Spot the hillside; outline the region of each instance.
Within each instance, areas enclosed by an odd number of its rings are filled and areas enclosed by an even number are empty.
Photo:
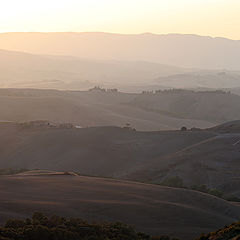
[[[18,176],[0,176],[1,186],[0,204],[1,222],[13,217],[22,218],[30,217],[34,212],[39,211],[49,215],[56,214],[68,217],[79,217],[91,221],[120,221],[135,226],[140,231],[155,235],[165,234],[188,240],[198,236],[203,232],[208,232],[235,221],[239,218],[240,212],[240,208],[237,206],[209,195],[187,190],[164,187],[131,182],[97,178],[66,175],[48,175],[28,176],[19,174]]]
[[[240,176],[239,171],[239,161],[240,153],[239,148],[240,134],[237,127],[239,122],[231,123],[205,130],[173,131],[140,132],[125,128],[112,127],[70,128],[64,126],[54,127],[26,124],[4,123],[0,123],[0,169],[10,168],[15,169],[44,169],[75,172],[86,175],[110,177],[160,184],[164,181],[177,176],[183,181],[183,185],[187,187],[206,185],[208,189],[217,189],[223,193],[225,198],[229,198],[233,196],[240,198],[240,193],[238,188]],[[228,127],[223,132],[223,126]],[[230,125],[231,131],[227,130]]]
[[[240,136],[240,124],[238,120],[215,127],[209,130],[221,133],[218,135],[188,147],[164,157],[158,157],[149,164],[140,169],[128,177],[144,181],[151,177],[151,182],[160,183],[166,179],[170,179],[175,176],[177,176],[183,180],[184,185],[188,187],[205,185],[209,188],[215,188],[223,192],[227,197],[235,196],[240,197],[240,192],[238,187],[240,182],[239,166],[240,148],[239,150]]]
[[[141,132],[115,127],[97,127],[77,129],[38,127],[25,127],[24,125],[11,123],[2,123],[0,126],[0,168],[10,168],[43,169],[70,171],[75,171],[83,174],[113,177],[124,177],[128,173],[134,172],[140,167],[142,167],[151,162],[157,157],[165,156],[171,154],[189,146],[215,136],[215,133],[207,132],[183,132],[179,131],[147,132]]]
[[[224,70],[218,70],[220,71],[214,70],[210,71],[206,70],[201,70],[203,71],[192,71],[187,73],[177,74],[172,74],[168,76],[164,76],[160,77],[155,80],[155,83],[165,87],[186,89],[187,88],[200,88],[219,89],[223,89],[225,88],[230,90],[234,92],[238,92],[234,88],[239,88],[240,72],[233,72]]]
[[[147,94],[140,94],[129,103],[132,106],[137,107],[144,110],[148,110],[149,112],[164,113],[178,118],[206,120],[213,123],[223,123],[229,121],[236,120],[240,119],[240,97],[237,95],[220,91],[202,91],[174,90],[166,90],[164,91],[159,91],[153,95],[153,93]]]
[[[240,120],[234,120],[236,121],[232,121],[221,124],[211,128],[209,129],[222,133],[240,133]]]
[[[49,127],[10,123],[2,123],[0,126],[0,168],[27,169],[44,169],[77,172],[81,174],[109,177],[154,183],[160,183],[166,179],[176,176],[181,178],[185,186],[190,187],[194,185],[199,186],[204,184],[209,188],[215,188],[223,192],[225,196],[230,197],[231,196],[240,197],[240,193],[237,187],[240,178],[239,171],[239,144],[240,136],[239,132],[232,132],[222,131],[218,131],[217,127],[206,130],[178,131],[141,132],[123,128],[113,127],[95,127],[78,129],[74,128],[58,127]]]
[[[0,89],[0,103],[1,121],[9,121],[20,122],[38,120],[48,120],[54,122],[70,122],[84,127],[93,126],[117,126],[122,127],[127,123],[138,130],[166,130],[179,129],[183,126],[190,128],[194,127],[199,128],[208,128],[229,121],[240,119],[240,96],[222,91],[205,91],[173,90],[157,91],[157,93],[147,93],[143,94],[116,92],[103,92],[99,90],[91,91],[66,91],[48,90],[26,89]]]
[[[240,57],[240,42],[228,39],[220,38],[215,38],[193,35],[170,34],[166,35],[148,34],[143,34],[129,35],[105,33],[85,32],[87,33],[0,33],[0,45],[2,49],[17,51],[22,51],[37,54],[71,56],[94,59],[133,61],[143,61],[154,62],[191,68],[214,69],[227,69],[240,70],[239,59]],[[36,42],[39,44],[34,44]]]
[[[162,130],[179,129],[183,126],[186,126],[190,128],[194,126],[203,128],[213,126],[213,124],[205,120],[183,119],[163,113],[150,112],[146,110],[134,107],[129,104],[138,94],[114,93],[94,91],[89,92],[45,90],[23,89],[0,89],[0,111],[1,113],[0,120],[5,121],[9,121],[20,122],[36,120],[47,120],[55,122],[70,122],[84,127],[91,126],[108,126],[110,125],[123,127],[127,122],[133,127],[139,130]]]

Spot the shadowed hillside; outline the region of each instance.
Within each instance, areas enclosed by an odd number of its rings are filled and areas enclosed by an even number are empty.
[[[149,176],[152,176],[152,181],[156,183],[160,183],[167,179],[170,179],[176,176],[183,180],[183,185],[189,187],[205,185],[209,188],[214,188],[221,191],[230,197],[234,195],[240,197],[239,187],[240,179],[239,171],[240,145],[240,121],[235,121],[215,127],[209,130],[220,133],[216,136],[205,140],[164,157],[159,157],[152,161],[149,165],[145,165],[141,170],[136,171],[133,175],[129,176],[130,178],[147,180]]]
[[[120,221],[135,226],[138,231],[143,231],[149,234],[156,235],[168,235],[188,240],[198,236],[203,232],[208,232],[237,220],[240,214],[240,208],[227,202],[209,195],[187,190],[164,187],[131,182],[87,177],[73,176],[71,175],[50,173],[41,175],[39,172],[34,175],[33,171],[30,175],[0,176],[1,183],[0,208],[0,221],[2,222],[12,217],[17,218],[27,217],[31,216],[34,212],[39,211],[49,215],[56,214],[68,217],[79,217],[91,221]]]
[[[160,184],[165,181],[177,176],[182,180],[184,186],[190,188],[194,186],[206,185],[208,189],[216,189],[222,192],[225,198],[240,197],[240,193],[237,187],[240,179],[239,170],[239,161],[240,153],[239,146],[240,136],[238,131],[228,133],[223,130],[223,126],[235,126],[235,130],[240,122],[234,122],[210,129],[206,130],[170,131],[148,132],[143,132],[135,131],[131,128],[105,127],[97,127],[77,129],[68,127],[68,125],[51,126],[47,126],[36,125],[32,122],[23,124],[7,123],[0,124],[0,168],[27,169],[44,169],[77,172],[81,174],[129,179],[144,182],[156,183]]]
[[[192,145],[216,135],[214,133],[206,132],[183,132],[179,131],[153,132],[140,132],[129,129],[113,127],[98,127],[78,129],[58,128],[48,128],[35,126],[26,128],[24,124],[4,123],[0,124],[0,168],[22,168],[33,169],[37,168],[44,169],[75,171],[85,174],[116,177],[125,176],[127,173],[134,172],[140,167],[144,166],[149,163],[157,157],[164,156],[171,154],[191,145]]]
[[[98,127],[77,129],[65,127],[65,125],[57,127],[44,127],[36,125],[8,123],[2,123],[0,126],[1,145],[0,150],[0,168],[35,169],[41,169],[45,168],[50,170],[75,171],[83,174],[101,176],[133,179],[137,181],[160,183],[164,180],[176,176],[181,178],[185,186],[190,187],[194,185],[199,186],[203,184],[210,188],[215,188],[222,191],[227,195],[232,195],[240,197],[237,188],[233,187],[238,184],[240,175],[238,170],[240,153],[239,148],[239,141],[240,137],[238,132],[232,133],[224,133],[218,132],[215,128],[207,130],[177,131],[147,132],[139,132],[128,128],[106,127]]]

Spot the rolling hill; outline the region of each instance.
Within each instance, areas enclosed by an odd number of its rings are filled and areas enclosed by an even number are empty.
[[[2,222],[9,218],[25,218],[31,216],[34,212],[39,211],[49,215],[54,214],[60,214],[67,217],[80,217],[92,221],[121,221],[136,226],[137,230],[155,235],[166,234],[188,240],[198,236],[202,233],[214,230],[237,220],[240,214],[240,209],[238,206],[206,194],[188,190],[171,188],[131,182],[89,177],[75,176],[51,172],[45,173],[36,171],[32,172],[28,175],[0,176],[0,186],[1,190],[0,201],[0,221]]]
[[[1,114],[0,135],[0,168],[12,168],[45,169],[67,171],[76,171],[82,174],[111,177],[154,183],[160,183],[165,180],[176,176],[182,179],[185,186],[190,187],[194,185],[205,185],[209,188],[215,188],[223,192],[227,196],[233,196],[240,197],[240,193],[237,187],[240,181],[239,168],[239,157],[240,125],[238,120],[213,127],[214,123],[229,120],[240,119],[239,113],[240,97],[236,95],[219,91],[211,92],[199,92],[178,90],[162,91],[155,94],[130,94],[118,92],[87,91],[85,92],[29,89],[0,89],[0,110]],[[71,123],[81,129],[61,127],[30,127],[20,123],[39,120],[48,120],[51,124],[62,123]],[[171,129],[179,129],[183,126],[193,129],[186,131],[168,131]],[[150,131],[159,129],[167,131]]]
[[[69,122],[83,127],[98,126],[116,126],[123,127],[127,123],[138,130],[168,130],[179,129],[183,126],[190,128],[208,128],[229,121],[240,119],[240,96],[222,91],[205,91],[171,90],[159,91],[155,94],[152,93],[140,94],[117,92],[103,92],[99,90],[91,91],[66,91],[48,90],[26,89],[0,89],[0,121],[6,121],[21,122],[39,120],[48,120],[52,122]]]
[[[234,88],[239,88],[240,82],[240,72],[236,71],[237,72],[222,70],[224,71],[218,70],[220,71],[214,70],[211,71],[207,70],[204,70],[200,71],[193,71],[180,74],[172,74],[168,76],[164,76],[157,78],[155,84],[159,84],[162,86],[173,88],[187,89],[191,88],[216,89],[228,89],[232,92],[237,92]]]
[[[183,182],[184,186],[188,187],[205,185],[211,189],[217,189],[223,193],[226,198],[233,196],[239,198],[240,194],[238,186],[240,182],[239,165],[240,152],[239,147],[240,142],[239,121],[204,130],[170,131],[141,132],[126,128],[110,127],[70,128],[64,127],[53,127],[14,123],[0,123],[0,168],[10,168],[17,169],[21,168],[32,169],[45,169],[63,171],[73,171],[84,175],[88,175],[110,177],[121,179],[127,179],[136,181],[161,184],[165,180],[178,176]],[[224,126],[227,128],[223,131]]]
[[[114,93],[94,91],[90,92],[64,91],[45,90],[23,89],[0,89],[0,120],[19,122],[38,120],[47,120],[55,122],[70,122],[84,127],[91,126],[123,126],[127,123],[131,124],[131,126],[139,130],[160,130],[179,129],[183,126],[192,127],[209,127],[214,125],[210,121],[182,118],[170,114],[153,112],[135,107],[130,104],[133,99],[137,97],[138,94]]]
[[[215,133],[207,132],[183,132],[179,131],[147,132],[141,132],[115,127],[96,127],[77,129],[60,128],[50,127],[26,127],[22,124],[6,123],[0,124],[0,168],[10,168],[44,169],[68,171],[75,171],[83,174],[113,177],[125,177],[129,172],[134,172],[140,167],[144,166],[149,163],[157,157],[164,156],[171,154],[189,146],[215,136]]]
[[[167,90],[161,91],[155,94],[140,94],[129,103],[131,105],[150,112],[163,113],[173,116],[178,118],[206,120],[215,124],[240,119],[240,108],[239,101],[240,99],[238,95],[233,94],[220,91],[197,91],[199,92],[184,90]]]
[[[175,176],[177,176],[183,180],[185,186],[187,187],[205,185],[210,188],[215,188],[220,190],[225,194],[229,196],[235,196],[240,197],[240,192],[238,187],[240,182],[239,167],[240,147],[239,149],[240,137],[240,121],[236,121],[225,124],[209,129],[211,131],[218,132],[218,135],[205,140],[164,157],[158,157],[148,165],[146,165],[129,177],[131,178],[146,181],[150,176],[152,177],[151,182],[160,183],[165,179],[170,179]]]

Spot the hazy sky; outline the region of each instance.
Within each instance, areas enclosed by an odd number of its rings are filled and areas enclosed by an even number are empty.
[[[142,33],[146,32],[159,33],[189,33],[202,35],[219,36],[236,39],[240,39],[240,0],[0,0],[0,32],[43,31],[41,32],[51,31],[55,32],[60,31],[99,31],[121,33]]]

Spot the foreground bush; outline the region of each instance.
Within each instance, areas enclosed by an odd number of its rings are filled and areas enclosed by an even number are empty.
[[[0,240],[171,240],[168,236],[156,237],[151,237],[143,233],[139,233],[132,227],[128,225],[121,223],[103,223],[99,224],[95,223],[88,223],[88,222],[78,218],[74,218],[68,219],[61,217],[57,216],[53,216],[49,218],[41,213],[35,213],[31,219],[21,220],[16,219],[12,219],[7,221],[4,227],[0,228]]]
[[[196,240],[240,240],[240,222],[237,222],[225,227],[225,228],[219,230],[215,232],[210,233],[205,235],[203,235],[199,238]]]

